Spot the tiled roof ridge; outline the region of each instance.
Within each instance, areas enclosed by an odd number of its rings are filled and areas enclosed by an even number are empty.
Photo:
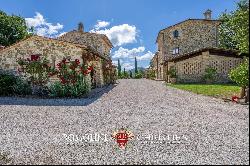
[[[83,48],[87,48],[87,46],[82,45],[70,42],[60,40],[53,38],[45,37],[43,36],[33,35],[31,36],[30,36],[15,43],[11,45],[4,48],[5,49],[0,50],[0,52],[8,50],[10,48],[14,48],[24,41],[30,40],[30,39],[34,38],[38,38],[47,40],[51,40],[61,43],[69,44],[73,45],[77,47]]]
[[[105,34],[101,34],[92,32],[82,32],[77,30],[73,30],[71,31],[66,33],[59,37],[57,38],[60,40],[64,40],[59,38],[61,38],[65,37],[65,36],[70,34],[71,33],[77,33],[81,34],[94,35],[103,37],[103,38],[105,41],[106,42],[112,47],[113,47],[113,45],[106,35]]]
[[[187,58],[191,55],[195,54],[196,53],[207,51],[212,51],[210,50],[215,51],[220,51],[229,52],[237,54],[240,54],[240,51],[238,50],[232,49],[228,49],[216,47],[205,47],[207,48],[203,48],[199,49],[186,53],[180,55],[172,58],[167,59],[166,61],[172,61],[182,58]]]

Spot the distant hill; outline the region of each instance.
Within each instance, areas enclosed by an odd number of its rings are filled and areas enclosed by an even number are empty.
[[[146,69],[147,68],[139,67],[138,66],[138,71],[143,71],[143,73]],[[132,69],[128,71],[128,72],[132,71],[133,75],[135,73],[135,69]]]

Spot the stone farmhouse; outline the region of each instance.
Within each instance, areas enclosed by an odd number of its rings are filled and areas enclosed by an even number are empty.
[[[235,50],[227,50],[219,48],[218,38],[219,32],[219,27],[221,22],[218,20],[212,20],[212,10],[208,10],[204,13],[205,19],[188,19],[164,29],[160,31],[157,37],[158,53],[157,51],[152,61],[153,66],[151,66],[155,71],[156,75],[156,79],[163,80],[170,82],[170,77],[167,72],[172,68],[174,68],[176,72],[178,82],[201,82],[206,68],[211,67],[216,69],[218,75],[217,82],[229,82],[228,74],[232,68],[236,67],[237,65],[241,63],[243,59],[239,52]]]
[[[100,87],[107,83],[111,81],[110,77],[111,77],[113,70],[112,62],[110,57],[110,53],[113,46],[109,39],[108,39],[106,35],[86,32],[84,32],[84,28],[82,23],[79,23],[78,29],[67,33],[55,39],[45,37],[37,36],[32,36],[17,43],[8,47],[0,49],[0,69],[2,70],[15,72],[18,68],[17,59],[20,58],[28,58],[32,55],[48,56],[47,57],[50,61],[52,66],[56,67],[56,64],[64,58],[79,59],[89,65],[93,65],[94,69],[94,74],[90,77],[92,77],[92,84],[98,87]]]

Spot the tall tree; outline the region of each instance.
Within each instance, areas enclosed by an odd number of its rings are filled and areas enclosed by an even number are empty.
[[[139,73],[138,72],[137,59],[135,56],[135,74]]]
[[[133,78],[133,74],[131,70],[130,71],[130,78]]]
[[[121,76],[121,66],[119,58],[118,61],[118,76]]]
[[[123,74],[126,75],[126,69],[124,68]]]
[[[228,49],[237,49],[244,53],[249,53],[249,1],[247,0],[240,0],[237,4],[237,6],[236,10],[229,13],[225,12],[220,16],[220,21],[221,19],[222,23],[220,26],[220,34],[219,38],[220,42],[220,47]]]
[[[26,24],[25,19],[20,16],[12,15],[7,15],[5,12],[1,11],[0,12],[0,45],[7,46],[11,45],[22,39],[27,38],[25,37],[29,36],[28,30],[29,30]]]

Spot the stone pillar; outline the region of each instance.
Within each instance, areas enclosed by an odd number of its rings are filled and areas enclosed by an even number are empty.
[[[201,72],[202,70],[201,74],[204,74],[205,73],[205,69],[210,65],[210,59],[209,55],[210,55],[209,51],[205,51],[207,52],[202,52],[202,63]]]

